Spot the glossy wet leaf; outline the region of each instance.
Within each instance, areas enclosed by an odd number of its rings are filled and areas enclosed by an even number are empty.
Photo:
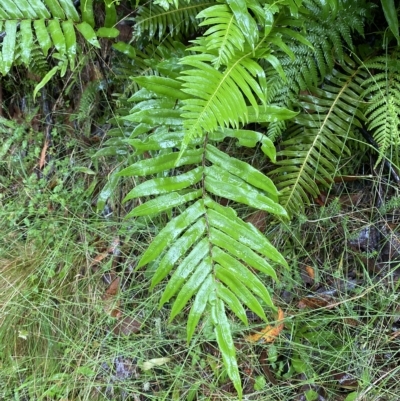
[[[170,315],[170,321],[184,308],[189,300],[195,293],[209,274],[212,268],[212,263],[211,258],[208,257],[203,260],[196,268],[194,272],[184,285],[182,287],[177,295],[172,307]]]
[[[211,145],[207,145],[206,150],[206,157],[210,162],[219,167],[238,177],[254,187],[265,191],[271,198],[274,202],[278,202],[278,192],[271,179],[247,163],[230,156]]]
[[[236,352],[232,337],[230,325],[225,312],[224,303],[220,300],[214,300],[211,306],[211,315],[218,346],[221,352],[225,367],[229,377],[232,381],[240,399],[242,398],[242,387],[236,357]]]
[[[203,239],[196,245],[188,255],[180,264],[170,278],[166,287],[160,300],[160,306],[169,301],[180,289],[182,285],[191,274],[196,271],[198,266],[203,260],[207,255],[209,250],[207,240]]]
[[[177,192],[173,192],[165,195],[162,195],[156,198],[146,202],[134,208],[126,217],[141,216],[145,216],[155,214],[166,211],[201,197],[202,193],[201,189],[196,191],[191,192],[181,195]]]
[[[96,33],[95,32],[91,26],[86,22],[82,22],[82,23],[76,25],[76,28],[89,43],[94,46],[98,48],[102,48],[101,47],[97,39]]]
[[[156,195],[168,193],[186,188],[197,183],[201,180],[203,173],[203,169],[201,166],[186,173],[178,175],[173,177],[157,178],[150,180],[138,185],[131,191],[127,194],[123,201],[126,201],[134,198],[152,195]]]
[[[180,238],[175,241],[173,247],[170,247],[166,253],[163,256],[158,266],[156,271],[153,276],[151,283],[151,289],[167,276],[173,267],[176,262],[185,255],[194,244],[195,242],[199,240],[206,229],[206,223],[204,217],[188,228],[188,229]]]
[[[137,269],[156,259],[165,248],[172,242],[185,230],[202,215],[205,213],[204,204],[202,200],[199,200],[183,212],[168,223],[158,234],[142,256],[138,264]]]
[[[199,321],[204,311],[207,306],[207,302],[209,297],[211,293],[215,288],[215,284],[210,274],[204,281],[201,286],[197,292],[188,316],[187,327],[187,342],[189,343],[195,331]]]
[[[33,21],[33,23],[35,30],[36,37],[44,55],[47,56],[49,50],[52,46],[52,44],[51,39],[46,26],[45,20],[41,19]]]

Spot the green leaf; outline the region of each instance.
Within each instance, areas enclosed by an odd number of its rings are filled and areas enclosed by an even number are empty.
[[[155,132],[149,136],[144,140],[135,138],[133,139],[126,139],[125,142],[130,145],[137,151],[134,153],[138,155],[144,152],[165,149],[178,148],[181,144],[183,136],[181,132],[178,132],[169,130],[165,127],[156,128]]]
[[[62,67],[58,65],[54,67],[44,76],[44,77],[36,86],[34,89],[33,96],[34,100],[36,96],[40,89],[42,89],[50,80],[61,68]]]
[[[159,95],[181,100],[190,98],[190,96],[185,93],[181,90],[182,86],[182,83],[174,79],[156,76],[143,76],[139,77],[131,78],[141,86]]]
[[[160,300],[159,306],[161,307],[173,297],[183,284],[197,267],[204,259],[209,253],[209,246],[208,242],[206,238],[205,238],[199,242],[186,257],[180,264],[170,278]]]
[[[7,20],[5,23],[5,27],[6,35],[3,40],[2,49],[2,57],[0,65],[0,71],[4,76],[8,73],[11,67],[14,60],[15,47],[16,43],[16,34],[18,22],[17,20]]]
[[[211,303],[211,315],[218,346],[221,351],[223,361],[229,377],[231,379],[238,394],[239,400],[242,400],[242,388],[240,376],[237,363],[235,346],[232,338],[231,329],[226,315],[223,301],[216,299]]]
[[[119,176],[143,176],[153,174],[172,169],[172,168],[190,164],[195,164],[200,162],[203,153],[203,149],[197,149],[195,150],[191,150],[186,152],[184,156],[180,158],[180,159],[177,165],[176,162],[178,158],[179,152],[170,153],[155,157],[156,158],[146,159],[142,160],[122,170],[119,174]]]
[[[230,236],[210,226],[209,237],[212,244],[224,249],[229,252],[239,260],[241,260],[253,268],[270,276],[277,281],[277,276],[275,271],[271,265],[269,264],[262,258],[248,247],[239,242],[235,240]]]
[[[76,9],[71,0],[59,0],[62,7],[65,12],[66,16],[67,19],[76,22],[78,22],[80,19]],[[81,0],[84,1],[86,0]]]
[[[67,20],[62,22],[62,27],[64,34],[66,47],[66,51],[67,55],[70,65],[70,69],[74,71],[75,65],[75,60],[77,49],[77,47],[75,31],[73,24],[71,20]]]
[[[266,192],[271,196],[272,200],[276,202],[278,201],[278,192],[272,181],[258,170],[247,163],[234,158],[219,150],[215,147],[209,144],[206,147],[206,158],[212,163],[220,167],[241,178],[249,184]]]
[[[92,27],[86,22],[82,22],[82,23],[76,25],[76,28],[89,43],[94,46],[98,48],[102,48],[101,47],[97,39],[96,34]]]
[[[62,56],[66,53],[66,47],[65,38],[63,33],[61,29],[60,23],[58,19],[53,19],[48,22],[48,29],[55,47]]]
[[[181,111],[177,109],[178,110],[166,109],[150,109],[146,110],[141,110],[122,118],[123,120],[136,122],[140,123],[144,123],[152,126],[161,125],[181,126],[182,124]]]
[[[212,166],[205,169],[205,188],[211,193],[217,196],[223,197],[252,207],[258,209],[283,217],[287,217],[287,212],[280,204],[274,201],[253,187],[249,185],[238,177],[233,175],[222,169]]]
[[[276,122],[291,119],[298,115],[299,113],[287,109],[283,107],[273,106],[262,106],[258,109],[253,108],[250,105],[247,109],[248,121],[253,123],[258,122],[258,123],[269,122]]]
[[[136,53],[135,48],[127,43],[123,42],[118,42],[114,44],[113,45],[112,47],[116,50],[121,52],[128,56],[129,58],[133,59],[136,57]]]
[[[97,33],[97,37],[108,38],[117,38],[120,33],[118,29],[117,28],[109,27],[102,27],[98,29],[96,33]]]
[[[237,260],[217,247],[213,247],[212,252],[214,261],[217,262],[239,280],[244,283],[253,293],[259,297],[270,307],[275,309],[270,295],[264,285],[257,276],[250,271],[250,270]]]
[[[162,280],[167,276],[176,262],[186,254],[193,245],[196,242],[200,239],[206,228],[206,223],[203,217],[185,231],[181,237],[176,240],[171,248],[166,252],[158,265],[157,269],[153,276],[151,283],[150,289],[152,289]]]
[[[207,50],[217,49],[218,53],[218,57],[213,62],[217,69],[222,64],[228,64],[228,63],[234,55],[236,50],[243,51],[246,39],[243,32],[236,22],[235,18],[230,9],[226,4],[222,4],[209,7],[202,11],[196,17],[200,19],[204,17],[204,21],[199,24],[199,26],[210,26],[203,35],[207,36],[206,43]]]
[[[212,262],[210,257],[206,258],[197,266],[195,271],[183,286],[177,295],[172,307],[169,320],[171,322],[176,315],[185,307],[187,303],[192,297],[201,285],[212,270]]]
[[[49,10],[53,18],[54,18],[61,20],[66,20],[64,12],[62,8],[57,0],[44,0],[44,2]]]
[[[132,190],[127,194],[123,201],[124,202],[131,199],[139,197],[169,193],[173,191],[184,189],[197,183],[202,179],[203,173],[203,167],[198,167],[186,173],[178,175],[173,177],[157,178],[143,182],[143,183],[138,185]]]
[[[20,24],[21,40],[21,61],[25,64],[27,65],[29,63],[31,54],[31,50],[33,43],[33,35],[32,31],[31,20],[22,20]]]
[[[34,20],[33,24],[34,24],[35,31],[37,39],[42,50],[44,55],[47,56],[48,52],[48,50],[52,47],[52,43],[49,35],[47,29],[44,18],[39,20]]]
[[[207,305],[207,301],[211,293],[215,287],[214,282],[210,274],[206,278],[197,292],[196,296],[193,303],[188,316],[187,325],[187,342],[189,343],[192,337],[200,319]]]
[[[95,23],[93,7],[93,0],[83,0],[81,1],[80,2],[80,8],[82,16],[82,21],[87,23],[88,24],[94,29]]]
[[[265,96],[258,81],[266,76],[260,65],[250,58],[250,53],[240,54],[230,62],[224,72],[220,72],[210,65],[214,58],[212,55],[204,54],[191,55],[183,58],[181,63],[195,68],[184,70],[181,78],[184,82],[182,90],[193,98],[183,100],[182,113],[186,133],[182,149],[182,153],[191,139],[197,136],[202,136],[204,132],[211,132],[220,127],[230,127],[239,128],[239,124],[244,124],[248,122],[246,98],[255,109],[259,108],[255,94],[260,102],[265,102]],[[199,47],[197,51],[203,51],[203,47]]]
[[[250,309],[261,318],[266,321],[267,319],[264,311],[262,307],[257,299],[250,291],[247,287],[246,284],[241,281],[239,277],[234,273],[224,267],[220,265],[216,264],[214,268],[215,277],[219,279],[223,283]]]
[[[395,5],[394,0],[381,0],[381,2],[386,20],[388,23],[390,29],[394,36],[397,40],[398,45],[400,45],[399,26],[398,21],[398,17]]]
[[[104,25],[106,27],[113,27],[117,22],[117,13],[114,0],[105,0],[105,7],[106,15]]]
[[[245,0],[228,0],[227,2],[234,14],[238,25],[252,49],[254,49],[256,44],[258,40],[258,29],[256,21],[253,18],[248,11],[247,4]]]
[[[160,232],[154,239],[142,256],[137,266],[137,269],[149,263],[158,257],[165,249],[173,241],[190,225],[205,213],[204,203],[203,200],[199,200],[188,208],[177,217],[170,221]]]
[[[50,19],[51,17],[51,15],[41,0],[30,0],[30,3],[36,15],[34,16],[37,18],[46,19]]]
[[[137,216],[144,216],[156,214],[166,211],[201,197],[202,193],[201,189],[181,195],[175,192],[160,196],[154,199],[148,201],[136,207],[126,216],[127,218]]]
[[[216,282],[217,288],[217,297],[224,301],[231,310],[247,327],[248,321],[247,317],[246,312],[241,303],[234,293],[220,283],[221,282]]]
[[[236,217],[234,217],[229,213],[228,208],[221,207],[211,200],[206,198],[205,201],[206,205],[211,207],[214,209],[208,209],[207,214],[210,225],[218,229],[242,244],[247,246],[268,258],[287,267],[288,267],[286,260],[283,257],[256,228],[249,223],[245,223]]]

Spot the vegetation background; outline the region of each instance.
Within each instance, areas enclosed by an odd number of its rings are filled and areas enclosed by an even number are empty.
[[[398,8],[394,1],[332,0],[123,1],[101,0],[3,0],[0,5],[0,222],[0,400],[217,400],[221,399],[326,400],[398,400],[400,391],[396,378],[399,372],[399,240],[398,227],[400,74]]]

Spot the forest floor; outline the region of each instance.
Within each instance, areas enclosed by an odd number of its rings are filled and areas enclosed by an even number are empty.
[[[185,314],[168,323],[169,307],[157,308],[162,287],[148,292],[152,269],[135,270],[138,257],[159,230],[162,221],[124,219],[127,211],[121,201],[131,183],[123,182],[114,188],[107,199],[100,199],[109,175],[117,166],[107,159],[94,157],[102,147],[102,138],[95,129],[81,136],[52,131],[51,138],[35,125],[35,118],[15,111],[11,122],[13,135],[0,137],[1,166],[0,187],[0,400],[32,401],[37,400],[234,400],[236,396],[223,365],[210,327],[204,323],[190,344],[186,343]],[[279,283],[266,283],[274,295],[274,302],[283,311],[278,322],[269,322],[274,331],[270,336],[256,335],[266,327],[252,313],[247,314],[252,327],[245,328],[232,318],[233,331],[246,400],[314,401],[397,400],[400,351],[399,260],[400,256],[399,215],[400,198],[397,185],[386,178],[387,173],[367,168],[374,163],[366,157],[363,172],[351,181],[335,183],[329,192],[312,201],[306,212],[284,224],[256,211],[238,210],[239,214],[260,229],[285,256],[291,269],[278,271]],[[105,204],[100,214],[95,208],[102,200]]]

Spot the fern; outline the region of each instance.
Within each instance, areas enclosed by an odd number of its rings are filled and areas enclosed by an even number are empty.
[[[399,56],[397,50],[389,56],[382,56],[374,58],[365,63],[365,67],[370,70],[374,71],[374,74],[363,83],[364,90],[362,97],[368,101],[368,105],[365,111],[366,116],[368,120],[368,128],[373,134],[375,140],[379,147],[377,150],[379,154],[376,164],[377,166],[386,155],[389,148],[400,146],[400,121],[399,117],[400,103],[400,76],[398,67],[399,63]]]
[[[259,142],[265,154],[275,159],[274,145],[263,134],[239,128],[245,122],[289,118],[296,114],[283,109],[258,106],[255,96],[250,95],[254,106],[246,106],[242,92],[236,92],[235,101],[242,97],[236,120],[225,112],[215,120],[214,116],[225,94],[223,87],[228,78],[232,80],[231,93],[237,81],[249,95],[244,81],[251,82],[251,87],[257,93],[258,83],[247,71],[258,71],[254,62],[235,72],[243,74],[244,79],[230,73],[225,76],[212,67],[212,56],[196,55],[182,58],[182,64],[197,66],[196,73],[185,69],[181,80],[155,76],[141,76],[133,79],[143,88],[131,98],[136,104],[124,120],[136,124],[132,136],[124,141],[131,145],[138,157],[145,152],[150,152],[154,157],[141,159],[119,172],[118,176],[146,177],[145,181],[138,185],[126,196],[125,201],[146,197],[150,199],[133,209],[128,217],[148,216],[171,211],[175,217],[159,232],[139,261],[138,269],[156,261],[157,267],[151,283],[152,289],[170,274],[169,280],[160,301],[160,306],[172,300],[171,319],[181,312],[193,297],[187,327],[187,340],[191,339],[202,316],[209,316],[229,375],[240,395],[241,386],[230,327],[226,312],[227,307],[244,323],[248,324],[243,304],[266,321],[264,306],[274,307],[270,295],[261,280],[247,266],[276,279],[277,275],[271,262],[287,266],[284,259],[262,234],[249,224],[243,222],[232,208],[222,206],[216,200],[222,197],[284,217],[287,213],[278,203],[278,194],[271,180],[251,166],[218,150],[215,144],[227,137],[236,137],[240,145],[254,147]],[[197,102],[188,102],[199,93],[201,80],[204,88],[207,82],[213,82]],[[190,142],[186,142],[187,132],[193,122],[195,128]],[[232,111],[235,104],[225,108]],[[236,129],[227,128],[230,122]]]
[[[29,67],[33,59],[37,63],[39,59],[37,53],[39,47],[44,57],[48,57],[49,51],[54,47],[55,51],[51,53],[56,62],[55,66],[45,75],[34,91],[34,96],[57,72],[63,77],[68,68],[74,70],[78,50],[76,32],[78,32],[93,46],[100,48],[98,37],[116,37],[120,31],[109,26],[113,21],[109,14],[115,7],[111,4],[106,9],[106,26],[95,32],[93,28],[93,9],[86,4],[82,13],[82,21],[71,0],[60,0],[56,1],[40,0],[5,0],[0,3],[0,29],[4,30],[5,36],[0,46],[0,74],[6,75],[14,64],[21,64]]]
[[[314,198],[320,193],[319,185],[329,186],[332,182],[340,161],[344,154],[351,154],[345,140],[350,136],[350,131],[356,127],[361,127],[365,118],[362,112],[361,101],[362,84],[366,77],[365,71],[353,64],[344,67],[345,72],[333,70],[332,75],[327,76],[322,89],[314,88],[311,95],[302,96],[300,104],[304,111],[295,118],[295,124],[290,128],[287,139],[282,142],[282,150],[277,153],[279,167],[271,172],[274,177],[274,181],[281,193],[281,204],[292,214],[303,211],[304,206],[310,203],[310,196]]]
[[[187,33],[195,31],[198,25],[196,15],[203,9],[213,3],[212,1],[202,0],[193,0],[189,2],[177,2],[176,7],[174,8],[165,7],[152,3],[146,6],[141,6],[138,11],[138,15],[134,18],[135,24],[135,29],[134,33],[136,38],[140,39],[145,37],[147,41],[156,37],[160,40],[164,37],[167,32],[173,36],[179,35],[181,33]]]
[[[78,110],[78,114],[71,120],[75,119],[79,123],[81,123],[88,119],[90,115],[95,104],[96,98],[99,91],[101,87],[99,79],[89,83],[86,87],[82,93],[79,103]]]
[[[129,144],[142,150],[153,150],[158,143],[158,150],[165,149],[161,155],[140,161],[120,172],[121,176],[145,176],[159,173],[159,178],[154,178],[139,185],[128,194],[125,200],[147,196],[155,197],[135,208],[129,216],[151,215],[177,208],[186,207],[161,230],[139,261],[138,269],[158,259],[157,268],[152,280],[151,289],[169,274],[171,275],[160,301],[160,306],[174,298],[170,319],[174,318],[187,304],[190,299],[194,298],[188,317],[187,340],[191,339],[199,322],[205,311],[210,313],[217,341],[229,374],[240,394],[240,381],[231,332],[225,310],[227,306],[243,323],[248,324],[243,304],[266,321],[264,305],[274,308],[270,295],[260,280],[246,265],[276,279],[276,274],[273,268],[264,258],[286,266],[284,259],[265,237],[250,225],[240,220],[233,209],[221,206],[212,197],[224,197],[283,216],[287,213],[276,203],[277,193],[271,181],[249,165],[227,156],[212,145],[213,135],[202,138],[201,148],[189,147],[176,164],[180,153],[163,147],[165,137],[169,145],[179,146],[183,139],[183,134],[169,135],[161,130],[143,140],[128,140]],[[261,138],[260,133],[246,132],[255,144]],[[191,170],[181,170],[176,176],[170,175],[175,167],[185,166]],[[175,115],[163,115],[163,118],[175,120]],[[130,115],[129,120],[135,119],[135,115]],[[142,121],[142,115],[138,115],[138,121]],[[264,138],[263,143],[270,149]],[[220,137],[226,136],[221,132]]]
[[[269,98],[272,103],[290,108],[300,92],[310,88],[319,86],[326,75],[331,73],[336,61],[343,62],[346,47],[353,50],[351,34],[354,31],[363,36],[364,21],[371,9],[371,5],[362,0],[350,1],[339,0],[336,5],[314,0],[303,0],[304,11],[302,11],[304,18],[302,18],[305,38],[312,44],[313,50],[301,42],[287,42],[288,47],[294,56],[287,55],[280,51],[279,58],[284,72],[287,79],[284,81],[275,75],[273,71],[269,87],[270,91]],[[272,140],[276,140],[284,132],[286,125],[279,122],[269,125],[268,134]]]

